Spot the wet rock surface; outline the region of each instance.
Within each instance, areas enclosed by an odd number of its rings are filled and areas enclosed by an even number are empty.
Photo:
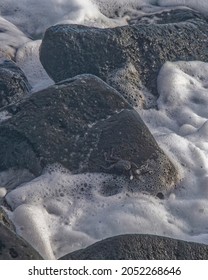
[[[208,32],[208,24],[205,18],[196,12],[191,10],[175,10],[156,15],[159,19],[156,24],[147,24],[134,20],[136,24],[108,29],[102,29],[76,25],[58,25],[50,27],[45,33],[40,50],[40,59],[49,76],[53,78],[56,82],[84,73],[90,73],[98,76],[119,90],[128,101],[135,106],[141,103],[141,95],[138,89],[144,86],[154,95],[158,96],[156,83],[158,72],[165,61],[187,60],[185,61],[197,60],[208,61],[208,42],[207,38]],[[137,79],[138,88],[132,96],[127,89],[122,89],[119,80],[119,75],[124,78],[127,76],[128,87],[134,87]],[[121,73],[121,69],[124,69],[124,73]]]
[[[62,257],[61,260],[207,260],[208,256],[208,245],[184,241],[160,236],[150,235],[129,234],[109,238],[96,243],[84,249],[73,252]]]
[[[26,241],[21,238],[13,231],[10,228],[6,226],[0,221],[0,260],[40,260],[43,258],[39,255],[40,254],[34,250]],[[1,216],[0,219],[1,221]]]
[[[31,88],[31,87],[25,75],[21,69],[13,62],[8,60],[6,60],[1,64],[0,65],[0,108],[17,102],[27,96]]]
[[[42,91],[35,93],[25,100],[18,104],[6,107],[2,112],[11,116],[0,124],[0,157],[4,160],[0,161],[0,171],[8,170],[9,168],[26,169],[36,176],[40,175],[44,168],[49,164],[59,162],[73,173],[94,172],[101,172],[115,174],[128,181],[131,190],[145,190],[155,194],[160,191],[166,191],[171,189],[177,181],[177,171],[171,162],[160,148],[139,115],[125,100],[118,92],[109,86],[100,79],[92,75],[81,75],[69,80],[63,81]]]

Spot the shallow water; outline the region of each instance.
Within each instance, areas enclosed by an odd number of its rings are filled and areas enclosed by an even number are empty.
[[[156,102],[158,109],[153,109],[144,110],[136,108],[161,147],[175,164],[180,174],[181,179],[176,188],[167,198],[161,200],[150,195],[142,193],[133,194],[128,192],[121,179],[119,192],[111,196],[104,196],[102,192],[102,182],[112,175],[98,174],[86,174],[72,175],[69,171],[58,165],[49,166],[41,176],[21,185],[7,194],[6,199],[11,209],[9,216],[17,227],[17,231],[39,251],[44,258],[58,258],[74,250],[82,248],[106,237],[124,233],[150,233],[199,242],[208,244],[208,144],[207,140],[208,132],[208,63],[197,61],[187,62],[165,62],[159,73],[157,83],[159,97]],[[10,52],[9,46],[13,45],[12,50],[18,48],[16,54],[16,62],[24,71],[33,87],[34,92],[54,83],[45,72],[39,61],[38,54],[42,34],[46,28],[58,22],[80,23],[92,26],[106,27],[127,24],[128,19],[182,6],[195,9],[206,14],[208,13],[208,1],[185,1],[164,0],[118,1],[102,0],[98,1],[64,0],[23,0],[19,1],[9,0],[3,0],[0,4],[1,17],[0,22],[0,27],[4,26],[7,31],[0,33],[0,43],[4,46],[3,53]],[[9,190],[6,185],[6,174],[0,174],[1,181],[0,196],[4,196]],[[10,117],[1,113],[0,120]],[[31,38],[40,38],[32,41]],[[11,172],[7,176],[11,178]]]

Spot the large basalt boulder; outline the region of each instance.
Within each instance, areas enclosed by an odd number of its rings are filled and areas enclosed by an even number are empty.
[[[8,60],[7,60],[0,64],[0,108],[19,101],[29,94],[29,90],[30,92],[31,87],[25,75],[21,69],[13,62]]]
[[[184,241],[160,236],[150,235],[128,234],[129,235],[124,235],[112,237],[98,242],[84,249],[79,250],[66,255],[59,259],[63,260],[130,260],[207,260],[208,256],[208,245]]]
[[[8,106],[1,112],[11,117],[4,120],[0,125],[0,172],[11,168],[22,169],[27,169],[36,176],[40,175],[44,167],[50,164],[58,162],[74,173],[89,172],[102,172],[115,174],[121,176],[129,182],[129,186],[133,189],[147,190],[153,193],[170,190],[177,180],[177,173],[175,167],[160,148],[139,115],[125,100],[119,93],[96,76],[88,75],[81,75],[69,80],[63,81],[42,91],[35,93],[19,104]]]
[[[40,59],[49,76],[57,82],[83,73],[90,73],[98,76],[120,91],[127,99],[131,104],[136,105],[140,102],[141,96],[141,92],[139,89],[143,86],[149,90],[155,95],[157,95],[157,85],[156,87],[157,76],[161,66],[167,61],[186,60],[197,60],[208,61],[208,22],[199,14],[191,10],[177,10],[155,15],[162,20],[153,24],[137,23],[133,25],[104,29],[95,28],[77,25],[58,25],[50,27],[45,33],[40,50]]]

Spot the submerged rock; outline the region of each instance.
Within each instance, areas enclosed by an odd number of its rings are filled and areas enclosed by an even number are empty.
[[[169,61],[184,60],[188,61],[193,60],[197,60],[208,61],[208,22],[199,14],[191,10],[176,10],[160,14],[153,14],[159,18],[158,23],[151,24],[139,23],[133,25],[104,29],[95,28],[77,25],[58,25],[50,27],[45,33],[40,50],[40,59],[49,76],[57,82],[83,73],[90,73],[98,76],[120,91],[129,102],[134,105],[141,103],[141,89],[144,87],[151,91],[154,95],[157,95],[157,76],[160,69],[164,62]]]
[[[96,243],[84,249],[79,250],[66,255],[59,259],[64,260],[129,260],[207,260],[208,256],[208,246],[204,244],[183,241],[165,237],[152,235],[129,234],[109,238]]]
[[[7,60],[3,62],[5,63],[0,64],[0,108],[19,101],[25,97],[29,92],[31,88],[31,87],[26,77],[23,72],[14,62]]]
[[[70,80],[66,80],[39,92],[35,93],[25,100],[18,104],[6,107],[1,113],[11,116],[0,124],[0,172],[11,168],[22,169],[27,169],[36,176],[40,175],[44,168],[49,164],[58,162],[74,173],[91,172],[102,172],[115,174],[124,178],[132,190],[145,190],[155,194],[160,191],[165,192],[171,189],[177,180],[177,173],[175,167],[160,148],[139,115],[125,100],[119,93],[96,76],[88,75],[81,75]]]

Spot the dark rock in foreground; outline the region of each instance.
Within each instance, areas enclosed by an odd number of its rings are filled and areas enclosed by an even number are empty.
[[[29,92],[31,88],[27,79],[23,72],[14,62],[7,60],[3,62],[5,63],[0,64],[0,108],[17,102],[24,98]]]
[[[73,252],[62,257],[61,260],[128,260],[208,260],[208,246],[204,244],[183,241],[165,237],[150,235],[129,234],[109,238],[96,243],[84,249]]]
[[[91,75],[83,75],[64,81],[40,92],[35,93],[21,103],[4,108],[4,113],[11,117],[0,124],[0,171],[6,170],[10,168],[27,169],[36,176],[40,175],[44,167],[57,161],[74,173],[91,172],[102,172],[115,174],[122,177],[128,181],[130,188],[149,191],[152,193],[165,192],[171,189],[177,180],[177,173],[173,165],[160,148],[139,115],[125,100],[117,91],[110,87],[100,79]]]
[[[26,241],[21,238],[14,232],[0,222],[0,260],[41,260],[42,258],[35,250],[35,249],[30,246]]]
[[[121,92],[127,99],[130,103],[134,105],[140,102],[140,91],[137,89],[143,85],[149,89],[155,95],[157,95],[157,88],[156,84],[158,72],[165,61],[187,60],[185,61],[194,60],[208,61],[208,23],[200,14],[191,10],[177,10],[154,15],[162,19],[156,24],[139,24],[106,29],[93,28],[79,25],[61,25],[53,26],[46,31],[40,50],[40,59],[49,76],[57,82],[83,73],[90,73],[98,76]],[[126,90],[125,89],[127,82],[128,84]]]

